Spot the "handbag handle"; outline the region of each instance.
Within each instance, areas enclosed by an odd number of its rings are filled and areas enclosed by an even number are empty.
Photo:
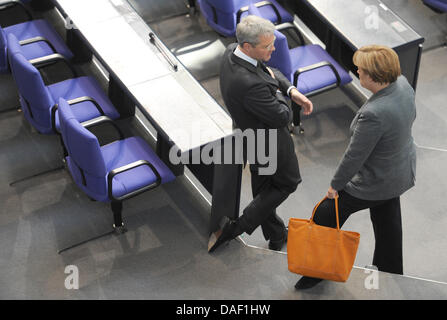
[[[334,198],[335,202],[336,220],[337,226],[337,230],[340,230],[339,223],[339,218],[338,201],[338,195]],[[328,197],[326,196],[321,200],[320,200],[313,210],[312,216],[310,220],[312,222],[313,222],[314,216],[316,212],[316,211],[320,205],[324,200],[328,199]]]

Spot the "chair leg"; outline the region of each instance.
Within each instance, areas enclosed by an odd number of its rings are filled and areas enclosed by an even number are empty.
[[[20,112],[21,110],[21,108],[19,107],[11,107],[13,108],[3,109],[5,110],[0,110],[0,114],[3,113],[11,112],[12,111],[16,111]]]
[[[9,185],[12,186],[20,182],[26,181],[39,176],[65,169],[65,165],[63,165],[58,167],[44,171],[33,175],[22,178],[21,178],[10,183]]]
[[[127,230],[124,226],[122,219],[122,213],[123,203],[120,201],[112,201],[111,203],[111,207],[114,217],[114,224],[113,226],[117,234],[122,234],[126,232]]]
[[[63,252],[81,245],[86,243],[100,238],[105,236],[114,234],[115,232],[114,228],[113,230],[107,232],[103,234],[96,236],[93,237],[75,244],[65,248],[58,251],[58,254],[60,254]]]
[[[63,159],[65,159],[68,155],[68,153],[63,140],[62,135],[59,135],[61,145],[63,154]]]
[[[293,125],[299,129],[299,133],[302,134],[304,133],[304,130],[302,126],[301,119],[301,111],[302,107],[292,101],[293,120]],[[292,126],[291,133],[293,133],[293,128]]]
[[[197,7],[195,3],[195,0],[188,0],[188,4],[187,6],[190,12],[190,14],[191,16],[197,13]]]
[[[124,234],[127,230],[124,226],[122,219],[122,211],[123,205],[121,201],[112,201],[111,205],[114,216],[114,220],[113,229],[103,234],[96,236],[65,248],[58,251],[58,254],[91,241],[96,240],[102,237],[114,234],[117,235]]]

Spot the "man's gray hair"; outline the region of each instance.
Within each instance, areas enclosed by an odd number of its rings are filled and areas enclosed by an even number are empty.
[[[237,26],[236,31],[236,37],[239,45],[241,46],[245,43],[249,43],[255,46],[260,43],[259,36],[269,36],[274,34],[275,28],[274,24],[270,21],[260,17],[254,15],[250,15],[243,18]]]

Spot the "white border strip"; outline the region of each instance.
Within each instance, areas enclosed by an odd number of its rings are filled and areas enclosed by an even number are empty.
[[[252,245],[247,244],[241,237],[238,237],[238,241],[239,241],[244,245],[247,247],[257,249],[264,251],[280,254],[285,255],[287,255],[287,252],[278,251],[272,250],[265,248],[259,247]],[[394,276],[398,276],[411,279],[429,282],[443,285],[447,285],[447,282],[438,281],[412,276],[407,275],[391,274]],[[353,268],[361,270],[371,270],[371,269],[364,267],[353,266]]]
[[[92,59],[92,61],[94,65],[95,65],[106,80],[109,81],[109,74],[107,73],[106,72],[104,68],[96,58],[93,54]]]
[[[422,146],[418,144],[415,142],[416,147],[423,149],[432,150],[432,151],[447,152],[447,149],[438,148],[426,146]]]
[[[427,279],[413,276],[406,275],[392,274],[394,276],[398,276],[402,277],[407,278],[424,281],[431,282],[433,283],[447,285],[447,282],[438,281],[434,280]],[[375,269],[371,269],[364,267],[353,266],[355,267],[352,267],[357,269],[364,270],[373,270]]]

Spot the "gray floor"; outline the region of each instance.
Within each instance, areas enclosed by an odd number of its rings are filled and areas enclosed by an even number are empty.
[[[368,289],[369,273],[362,268],[371,263],[374,239],[367,211],[352,216],[343,228],[361,233],[361,241],[354,269],[347,283],[323,283],[306,292],[296,292],[293,286],[299,276],[287,272],[287,254],[270,251],[259,230],[211,254],[207,253],[209,205],[185,175],[151,192],[126,201],[123,216],[129,232],[121,236],[108,236],[65,252],[59,255],[58,250],[69,245],[108,230],[112,222],[111,212],[105,204],[90,201],[73,183],[67,171],[59,171],[9,187],[9,182],[24,176],[59,165],[61,154],[57,137],[40,135],[33,131],[19,112],[0,113],[0,250],[0,299],[298,299],[447,299],[447,245],[444,191],[447,186],[447,174],[444,169],[447,158],[446,131],[447,114],[444,109],[447,83],[447,47],[440,47],[423,53],[417,93],[418,118],[414,126],[414,136],[418,146],[418,184],[402,197],[404,242],[404,276],[379,273],[378,289]],[[305,134],[293,136],[304,182],[297,190],[277,211],[286,221],[291,217],[308,218],[314,205],[325,193],[329,181],[348,142],[348,129],[355,107],[339,89],[314,97],[315,112],[304,120]],[[219,91],[218,74],[218,61],[223,49],[232,39],[222,38],[211,30],[200,15],[182,15],[149,22],[152,28],[190,70],[217,101],[223,104]],[[0,110],[18,105],[17,93],[10,75],[0,75]],[[64,285],[67,274],[63,272],[70,264],[79,268],[79,290],[67,290]],[[136,119],[120,121],[120,126],[153,142]],[[244,171],[241,209],[251,200],[249,173]],[[106,85],[95,67],[90,65],[79,66],[86,73],[94,73]],[[44,16],[62,29],[55,12],[45,12]]]

